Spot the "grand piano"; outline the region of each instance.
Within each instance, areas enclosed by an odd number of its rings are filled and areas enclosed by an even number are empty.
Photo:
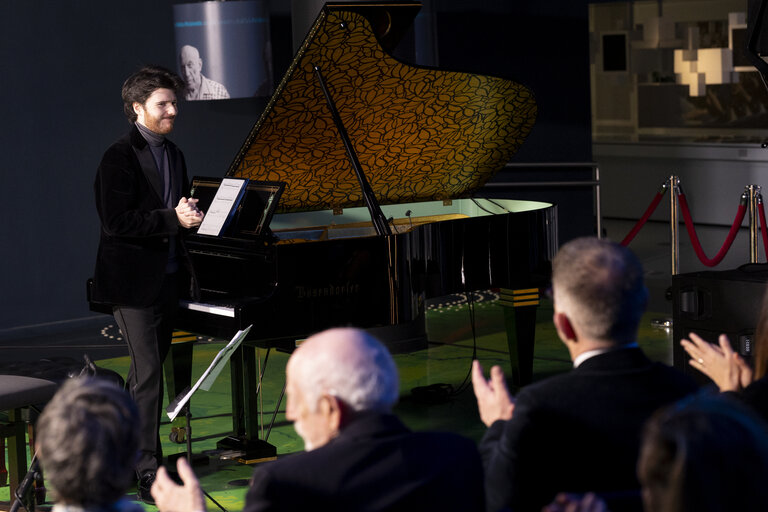
[[[193,332],[229,338],[239,329],[254,324],[249,338],[232,360],[233,428],[232,446],[269,456],[270,449],[257,436],[255,347],[294,349],[296,341],[327,327],[352,325],[372,330],[396,352],[424,347],[425,301],[432,297],[489,288],[520,289],[533,305],[538,288],[549,278],[550,262],[556,249],[556,209],[548,204],[471,196],[515,154],[534,124],[537,109],[532,93],[520,84],[499,78],[416,66],[399,61],[389,54],[419,9],[418,2],[372,4],[329,4],[321,11],[274,94],[226,172],[227,177],[247,178],[256,184],[285,184],[276,212],[267,231],[251,237],[235,225],[222,237],[191,236],[188,243],[202,292],[201,299],[184,301],[177,327]],[[532,347],[534,317],[528,308],[520,308],[516,328]]]

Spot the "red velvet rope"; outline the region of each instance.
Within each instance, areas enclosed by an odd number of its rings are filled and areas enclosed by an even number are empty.
[[[691,242],[696,253],[701,262],[706,266],[713,267],[720,263],[730,248],[741,225],[746,212],[746,205],[740,202],[735,219],[723,245],[714,258],[709,259],[702,248],[695,230],[685,195],[679,192],[678,196],[681,213],[682,213]]]
[[[768,233],[766,227],[766,218],[764,206],[763,202],[759,200],[758,205],[758,209],[760,224],[760,228],[762,236],[765,254],[768,258]]]
[[[620,243],[623,246],[627,246],[631,242],[653,213],[663,197],[663,191],[659,191],[655,196],[643,215],[638,221],[632,229]]]

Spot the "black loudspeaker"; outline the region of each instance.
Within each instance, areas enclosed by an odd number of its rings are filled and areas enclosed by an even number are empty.
[[[748,0],[747,4],[748,8],[747,20],[748,32],[752,32],[756,27],[759,31],[756,47],[757,55],[764,56],[768,56],[768,10],[767,8],[763,14],[762,20],[758,24],[756,19],[760,5],[767,0]],[[744,46],[741,48],[746,48],[746,41],[743,42]],[[736,47],[734,47],[734,54],[736,50]]]
[[[673,276],[672,282],[673,302],[673,362],[674,366],[703,384],[711,381],[688,363],[689,357],[680,345],[680,340],[688,337],[690,332],[694,332],[711,343],[716,343],[721,332],[727,334],[735,351],[751,362],[753,340],[758,316],[768,280],[768,264],[748,264],[734,270],[720,271],[706,271]]]

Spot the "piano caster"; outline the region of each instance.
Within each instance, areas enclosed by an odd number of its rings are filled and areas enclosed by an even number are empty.
[[[229,436],[222,439],[217,442],[217,449],[224,450],[240,451],[244,454],[241,458],[247,461],[257,461],[260,459],[269,459],[277,457],[276,447],[261,439],[249,439],[242,437]]]
[[[169,440],[176,444],[181,444],[185,443],[186,439],[186,429],[183,427],[172,427],[171,431],[169,435]]]

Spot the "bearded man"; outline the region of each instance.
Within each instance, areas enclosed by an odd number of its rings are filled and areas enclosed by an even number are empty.
[[[130,131],[106,150],[97,171],[94,186],[96,206],[101,222],[100,240],[95,268],[91,300],[112,305],[114,317],[128,346],[131,360],[126,385],[140,412],[139,456],[136,466],[139,499],[152,502],[150,491],[162,454],[158,432],[162,396],[162,364],[170,348],[179,287],[193,288],[192,269],[183,241],[186,230],[199,225],[204,215],[195,207],[197,200],[184,197],[189,187],[183,153],[165,137],[172,131],[178,111],[176,93],[183,89],[183,83],[177,75],[162,67],[145,67],[129,77],[122,87],[124,111],[131,126]]]

